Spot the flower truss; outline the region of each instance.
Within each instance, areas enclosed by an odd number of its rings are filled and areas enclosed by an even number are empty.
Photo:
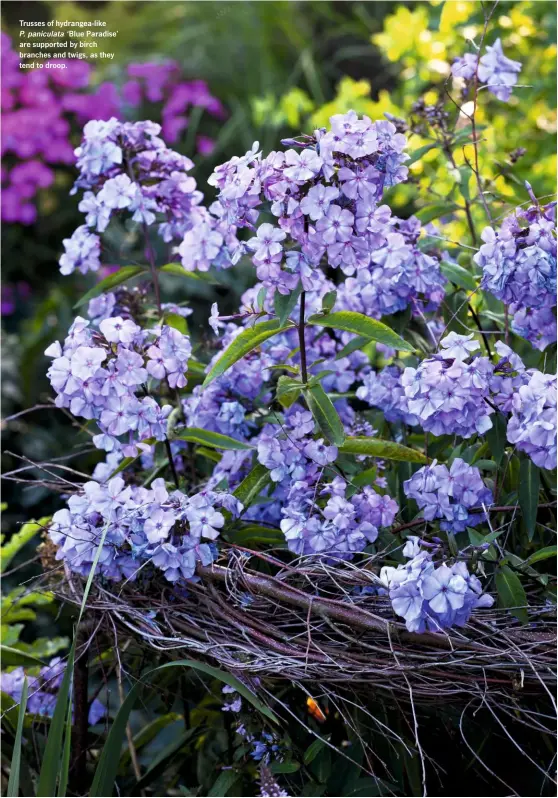
[[[503,340],[489,341],[484,327],[473,331],[443,316],[452,287],[442,268],[449,259],[450,279],[461,266],[433,244],[438,228],[393,216],[385,200],[387,189],[407,179],[406,139],[391,121],[373,121],[352,111],[332,117],[329,128],[283,142],[286,149],[264,156],[257,146],[217,167],[209,180],[217,195],[207,208],[190,172],[192,162],[167,148],[155,123],[89,122],[76,154],[85,223],[65,243],[62,273],[99,269],[104,235],[115,216],[124,214],[144,232],[156,307],[152,307],[145,289],[118,288],[91,299],[87,319],[77,317],[63,345],[55,342],[46,352],[54,359],[48,373],[59,407],[88,422],[95,444],[107,457],[54,517],[49,531],[59,559],[86,576],[101,543],[98,574],[111,580],[148,580],[159,570],[170,583],[190,580],[218,557],[220,535],[245,524],[272,531],[292,555],[321,559],[340,568],[363,553],[391,552],[381,576],[395,611],[413,632],[437,631],[466,624],[473,610],[491,605],[474,571],[486,548],[474,527],[489,526],[502,489],[515,496],[486,466],[487,436],[504,425],[510,457],[550,470],[556,459],[555,377],[529,365]],[[513,319],[513,341],[524,336],[523,346],[546,347],[556,264],[551,207],[540,207],[533,195],[534,206],[507,218],[497,232],[487,227],[477,259],[484,289],[506,304]],[[174,323],[188,312],[161,300],[155,260],[149,236],[152,228],[173,247],[186,273],[253,265],[258,282],[243,295],[238,313],[225,318],[214,303],[208,322],[217,340],[209,363],[197,362],[189,336]],[[401,553],[391,532],[401,509],[395,496],[415,502],[420,514],[410,523],[436,527],[447,539],[411,536]],[[390,462],[406,461],[410,467],[401,483]],[[483,80],[495,90],[499,60]],[[172,492],[161,475],[168,469],[175,482]],[[437,455],[426,456],[433,440]]]

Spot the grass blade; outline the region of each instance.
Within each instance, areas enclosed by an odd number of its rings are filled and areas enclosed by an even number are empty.
[[[7,793],[8,798],[16,798],[19,794],[22,737],[23,731],[23,723],[27,705],[28,693],[28,686],[27,677],[24,677],[21,700],[18,712],[18,717],[16,734],[8,784]]]

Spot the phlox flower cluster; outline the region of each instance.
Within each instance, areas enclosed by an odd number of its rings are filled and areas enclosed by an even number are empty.
[[[483,244],[474,259],[483,271],[482,288],[490,292],[507,305],[513,315],[512,328],[517,334],[527,339],[541,351],[556,340],[556,271],[555,202],[543,207],[534,204],[526,211],[519,209],[505,219],[498,231],[490,227],[485,228],[482,234]]]
[[[85,483],[83,491],[70,497],[67,508],[55,512],[49,531],[50,538],[57,547],[56,558],[65,562],[71,570],[87,577],[103,535],[107,536],[101,550],[97,571],[102,577],[116,581],[124,579],[135,580],[143,567],[149,565],[162,572],[168,581],[174,582],[180,579],[194,579],[197,562],[207,565],[215,559],[216,549],[212,546],[225,522],[221,506],[236,516],[242,509],[242,504],[226,492],[204,491],[188,496],[177,490],[169,494],[162,478],[154,480],[150,489],[128,485],[118,476],[101,484],[95,481]]]
[[[57,395],[55,402],[58,407],[67,407],[74,416],[96,420],[101,432],[92,439],[96,446],[107,451],[120,450],[126,456],[136,456],[138,443],[147,439],[164,440],[168,415],[171,411],[171,405],[162,405],[145,390],[149,381],[159,383],[166,380],[171,388],[186,386],[186,366],[192,351],[189,338],[170,326],[164,325],[145,330],[139,327],[132,319],[115,316],[101,320],[98,331],[85,319],[77,316],[62,347],[57,341],[44,352],[54,359],[47,374]]]
[[[489,383],[494,367],[488,358],[474,354],[479,345],[472,335],[464,336],[452,332],[440,341],[441,352],[423,360],[417,368],[406,367],[401,378],[409,412],[417,417],[421,426],[435,435],[458,435],[466,439],[477,433],[482,434],[492,427],[490,416],[494,411],[486,400],[489,396]]]
[[[64,239],[65,252],[60,259],[61,272],[66,275],[77,269],[83,273],[100,267],[100,239],[97,234],[105,231],[113,215],[123,211],[130,214],[133,221],[150,226],[160,213],[166,219],[158,225],[159,233],[167,243],[175,236],[183,235],[192,223],[192,216],[201,212],[197,207],[204,196],[196,188],[196,181],[186,173],[194,166],[191,160],[167,148],[160,136],[160,126],[152,122],[122,123],[113,117],[107,121],[92,121],[84,126],[82,144],[75,151],[80,174],[72,190],[85,189],[79,208],[86,216],[86,223],[78,227],[70,239]]]
[[[53,657],[46,666],[42,667],[37,675],[27,674],[28,688],[28,698],[26,711],[31,714],[49,717],[53,716],[58,696],[58,692],[64,676],[66,664],[60,657]],[[0,676],[0,690],[10,696],[17,704],[21,703],[22,693],[26,673],[23,667],[19,666],[9,671],[1,671]],[[97,723],[106,715],[106,707],[95,697],[89,707],[88,721],[91,726]]]
[[[347,497],[347,483],[338,476],[333,481],[322,488],[321,494],[330,495],[324,506],[320,506],[309,492],[300,494],[295,483],[294,499],[287,503],[282,512],[284,517],[280,524],[290,550],[298,554],[316,554],[325,555],[338,559],[349,559],[355,554],[377,539],[380,527],[390,527],[398,511],[398,505],[391,497],[377,493],[372,487],[366,485],[361,492]]]
[[[451,66],[452,76],[472,80],[477,72],[479,82],[485,85],[492,94],[498,99],[505,102],[509,100],[522,68],[522,63],[508,58],[504,55],[500,37],[493,44],[486,47],[486,53],[479,58],[479,54],[467,53],[462,57],[456,58]]]
[[[533,369],[528,379],[513,395],[512,400],[511,416],[507,429],[507,439],[520,450],[525,452],[537,466],[551,470],[557,467],[557,377]]]
[[[455,458],[452,462],[450,468],[435,461],[417,471],[410,479],[405,481],[403,487],[406,496],[416,501],[425,519],[429,521],[440,518],[440,529],[457,533],[486,521],[486,512],[470,512],[471,508],[487,507],[494,503],[491,490],[484,485],[479,469],[468,464],[460,458]]]
[[[387,421],[392,422],[402,422],[410,426],[419,425],[419,420],[417,416],[409,412],[407,399],[404,388],[401,382],[402,371],[398,366],[390,365],[378,371],[370,370],[363,378],[362,384],[357,389],[356,394],[357,398],[369,404],[382,410]]]
[[[57,64],[64,64],[64,69],[41,69],[23,70],[19,68],[20,60],[18,53],[12,49],[10,37],[2,31],[1,48],[2,86],[1,105],[2,140],[1,144],[2,166],[2,221],[30,225],[36,220],[37,211],[33,200],[38,190],[52,185],[55,178],[54,166],[72,164],[75,160],[71,138],[73,120],[81,125],[94,118],[106,119],[118,112],[116,90],[113,84],[104,83],[93,92],[88,90],[91,68],[87,61],[58,59]]]
[[[368,239],[371,247],[369,265],[359,269],[354,277],[349,277],[339,288],[336,309],[356,311],[375,318],[405,310],[409,305],[413,313],[435,310],[444,298],[446,281],[440,270],[440,263],[437,258],[421,251],[418,244],[422,228],[415,216],[404,221],[392,216],[390,209],[385,205],[372,210],[367,218]]]
[[[404,165],[406,140],[388,120],[373,122],[366,116],[361,119],[353,111],[330,118],[331,130],[321,129],[301,141],[288,140],[289,149],[262,157],[257,144],[241,158],[235,157],[215,170],[208,182],[219,190],[217,201],[210,208],[211,215],[198,227],[192,227],[179,249],[185,269],[205,269],[208,261],[216,258],[221,265],[237,261],[245,249],[250,252],[260,281],[268,287],[287,295],[301,280],[304,290],[312,290],[313,274],[324,259],[329,265],[350,275],[369,265],[375,232],[368,222],[381,199],[384,188],[405,180],[408,171]],[[277,219],[276,225],[266,222],[255,228],[264,201]],[[243,246],[235,237],[239,226],[256,230],[256,235]]]
[[[475,575],[470,574],[466,563],[460,560],[450,567],[446,564],[436,565],[430,551],[421,550],[419,538],[413,537],[408,540],[403,552],[406,557],[410,558],[408,562],[395,568],[386,566],[381,569],[380,578],[389,589],[389,595],[394,612],[405,620],[408,631],[419,633],[426,631],[438,632],[453,626],[464,626],[468,621],[473,610],[477,608],[493,606],[493,597],[482,593],[481,583]]]
[[[145,103],[154,104],[162,103],[161,116],[162,134],[167,142],[176,143],[189,125],[188,112],[193,108],[202,108],[215,118],[222,120],[226,115],[222,103],[210,93],[207,83],[202,80],[182,80],[181,68],[178,62],[170,60],[161,62],[130,63],[126,68],[128,79],[122,87],[122,94],[125,105],[137,108]],[[214,147],[214,142],[209,136],[197,135],[196,140],[197,151],[202,155],[209,155]]]

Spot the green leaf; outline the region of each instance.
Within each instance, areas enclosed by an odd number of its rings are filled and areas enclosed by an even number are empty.
[[[443,274],[447,279],[456,285],[467,290],[474,291],[478,288],[478,284],[472,274],[463,267],[456,263],[451,263],[446,261],[442,261],[440,267]]]
[[[229,450],[248,450],[253,448],[252,446],[228,436],[199,428],[192,427],[184,429],[172,436],[172,440],[181,440],[206,446],[211,448]]]
[[[27,705],[28,691],[28,685],[27,678],[25,675],[22,690],[21,699],[18,712],[17,728],[12,757],[8,785],[6,794],[8,798],[16,798],[19,796],[20,776],[23,724]]]
[[[66,795],[69,777],[71,750],[72,716],[73,702],[68,700],[65,728],[64,744],[60,768],[58,794],[62,798]]]
[[[523,517],[523,521],[530,541],[533,539],[537,514],[540,483],[540,473],[539,469],[528,456],[521,460],[518,493],[518,498]]]
[[[34,521],[24,524],[19,531],[12,535],[9,541],[0,548],[0,573],[3,573],[14,557],[36,534],[44,529],[51,519],[51,516],[40,518],[37,522]]]
[[[255,466],[235,490],[233,494],[244,506],[244,508],[250,507],[253,502],[271,482],[270,471],[258,462]]]
[[[557,546],[553,545],[539,550],[531,555],[526,562],[527,565],[531,565],[534,563],[557,556]]]
[[[157,270],[163,273],[169,274],[183,278],[204,282],[208,284],[217,285],[218,283],[209,273],[196,271],[197,272],[188,271],[180,263],[169,263],[162,266]]]
[[[285,408],[291,407],[298,398],[302,390],[303,386],[300,380],[283,375],[279,377],[277,384],[276,397],[278,402]]]
[[[224,532],[227,538],[230,542],[247,547],[262,544],[269,547],[284,544],[285,542],[284,534],[278,529],[265,527],[255,524],[249,524],[238,530]]]
[[[324,313],[328,313],[331,312],[336,302],[337,296],[337,291],[333,290],[328,292],[323,296],[322,300],[322,304],[321,308]]]
[[[177,313],[165,312],[164,317],[164,323],[169,326],[179,331],[184,335],[188,335],[188,326],[187,321],[185,317]]]
[[[428,152],[435,148],[438,145],[433,143],[422,146],[410,154],[410,159],[404,163],[408,167],[418,161]]]
[[[36,792],[37,798],[52,798],[56,792],[56,787],[59,776],[63,787],[64,775],[63,768],[65,761],[65,753],[62,743],[68,715],[68,704],[71,704],[71,692],[75,650],[75,639],[68,658],[64,675],[57,699],[42,760],[42,764]],[[67,734],[71,733],[67,730]]]
[[[288,761],[284,762],[275,762],[270,765],[270,769],[273,774],[287,774],[294,773],[300,770],[301,764],[295,761]]]
[[[278,318],[280,325],[284,325],[295,307],[302,290],[302,285],[300,281],[297,286],[291,293],[284,295],[276,290],[274,296],[274,307],[275,313]]]
[[[440,203],[434,204],[427,205],[420,209],[414,215],[425,225],[437,218],[451,215],[455,211],[460,209],[458,205],[454,203]]]
[[[359,437],[347,437],[339,449],[340,453],[359,455],[364,455],[392,460],[419,463],[429,463],[428,459],[423,453],[394,442],[377,438]]]
[[[304,397],[311,412],[325,438],[331,443],[337,446],[341,445],[345,439],[344,428],[337,412],[333,404],[320,384],[316,384],[304,391]]]
[[[507,424],[503,415],[497,412],[492,418],[493,427],[485,433],[486,442],[488,442],[490,454],[497,465],[501,463],[507,443],[506,430],[507,432]]]
[[[118,286],[143,273],[148,274],[148,270],[143,266],[124,266],[114,273],[109,275],[98,283],[89,291],[79,299],[74,306],[74,310],[86,304],[92,299],[104,293],[109,291]]]
[[[321,739],[316,739],[307,749],[304,754],[303,759],[304,764],[309,764],[326,745],[325,741]]]
[[[407,342],[383,323],[359,313],[348,311],[341,311],[320,315],[313,315],[307,320],[310,324],[344,330],[402,351],[415,351],[413,346]]]
[[[500,606],[510,610],[511,613],[523,623],[528,623],[528,616],[526,608],[527,602],[525,591],[517,574],[511,569],[505,565],[496,570],[495,580]]]
[[[233,786],[240,778],[240,774],[234,770],[223,770],[208,792],[208,798],[214,798],[217,796],[226,796]]]
[[[2,664],[2,668],[17,666],[33,667],[38,666],[44,666],[45,663],[33,656],[10,646],[0,645],[0,655]]]
[[[294,327],[291,321],[282,326],[278,320],[274,320],[258,323],[242,331],[231,343],[213,366],[203,382],[202,387],[206,387],[215,379],[222,374],[235,363],[270,338]]]

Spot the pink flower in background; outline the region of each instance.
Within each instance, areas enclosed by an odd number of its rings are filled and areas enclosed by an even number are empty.
[[[47,69],[48,61],[43,69],[19,70],[19,54],[14,50],[9,36],[2,32],[1,68],[2,72],[1,105],[2,139],[0,152],[3,160],[1,217],[4,222],[31,225],[38,219],[35,199],[39,190],[53,185],[56,173],[51,167],[75,164],[74,143],[71,136],[74,124],[81,127],[91,120],[122,119],[125,109],[138,108],[145,102],[163,105],[152,117],[160,115],[163,135],[168,142],[176,142],[186,133],[192,108],[200,108],[214,118],[223,119],[226,115],[223,104],[211,94],[204,80],[182,80],[180,65],[176,61],[134,63],[127,66],[128,80],[120,90],[114,82],[104,82],[92,90],[91,83],[94,71],[90,63],[83,60],[56,59],[56,63],[65,65],[65,69]],[[200,133],[195,139],[197,152],[204,157],[214,150],[214,140]]]
[[[173,60],[159,63],[152,62],[131,64],[126,68],[130,80],[123,85],[122,93],[125,103],[136,108],[144,102],[153,103],[164,103],[161,112],[162,135],[168,142],[175,143],[187,128],[189,123],[188,114],[193,107],[202,108],[215,118],[222,119],[227,115],[221,102],[211,94],[206,82],[201,80],[182,81],[179,64]],[[214,146],[213,140],[206,136],[199,136],[196,141],[198,152],[203,155],[210,154]]]

